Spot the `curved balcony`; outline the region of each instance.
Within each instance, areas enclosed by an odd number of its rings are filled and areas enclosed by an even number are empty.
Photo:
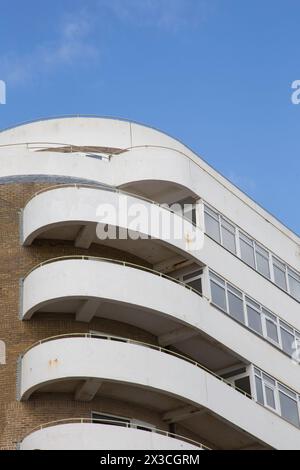
[[[167,262],[172,259],[174,264],[189,259],[198,260],[204,243],[204,235],[201,229],[182,216],[154,202],[108,187],[72,186],[50,188],[35,195],[26,205],[23,212],[23,244],[28,246],[38,238],[74,241],[76,247],[88,249],[93,242],[127,251],[154,265]]]
[[[85,334],[71,337],[51,338],[34,346],[23,355],[21,363],[20,398],[27,401],[33,394],[52,393],[74,393],[75,400],[90,401],[97,396],[109,396],[114,399],[120,399],[156,409],[167,419],[173,414],[187,413],[185,424],[186,428],[201,435],[205,432],[212,433],[211,438],[217,439],[223,429],[220,448],[230,448],[229,440],[233,437],[234,441],[247,445],[259,442],[278,449],[289,448],[299,449],[299,430],[235,389],[225,381],[204,369],[201,365],[175,353],[155,346],[119,338]],[[209,413],[209,428],[198,416]],[[257,427],[257,423],[263,421],[266,425],[262,428]],[[237,441],[235,433],[239,434]]]
[[[51,260],[40,265],[30,272],[23,281],[21,309],[21,318],[27,321],[37,314],[42,315],[48,313],[60,315],[72,313],[77,321],[88,323],[94,318],[104,318],[135,326],[156,336],[161,346],[175,345],[180,352],[191,356],[213,370],[217,370],[234,365],[239,361],[232,352],[215,346],[207,336],[208,325],[206,318],[212,318],[210,336],[216,337],[215,319],[211,316],[217,312],[209,306],[209,301],[189,285],[156,271],[132,264],[108,259],[78,256]]]
[[[2,131],[0,138],[0,151],[4,164],[0,171],[4,175],[49,175],[72,176],[102,183],[118,186],[135,181],[151,181],[159,183],[157,187],[142,188],[142,193],[154,194],[163,180],[184,189],[190,194],[195,181],[193,174],[197,164],[190,168],[193,161],[199,164],[199,158],[182,143],[161,131],[141,124],[124,120],[93,116],[61,116],[27,123]],[[83,157],[102,153],[109,155],[121,154],[120,159],[112,158],[109,165],[101,165],[99,161]],[[130,158],[123,159],[128,152]],[[161,189],[165,190],[166,185],[161,185]]]
[[[36,312],[67,313],[74,313],[77,320],[88,322],[95,316],[105,317],[131,324],[144,329],[149,327],[151,332],[157,335],[169,331],[171,327],[180,324],[185,324],[191,327],[197,327],[199,319],[199,313],[205,309],[207,301],[200,293],[187,284],[153,270],[130,263],[103,258],[75,256],[53,259],[41,264],[35,268],[24,278],[23,283],[21,316],[23,320],[29,320]]]
[[[72,419],[50,423],[41,426],[24,438],[20,445],[20,450],[210,450],[199,443],[182,436],[153,428],[143,426],[143,430],[139,429],[131,423],[117,423],[107,420],[92,420],[84,418],[80,419]]]
[[[260,338],[245,330],[244,327],[211,305],[210,300],[187,284],[153,270],[126,262],[99,258],[75,256],[50,260],[36,267],[24,278],[22,286],[20,315],[22,320],[28,321],[36,315],[42,316],[48,313],[59,315],[72,314],[76,321],[88,323],[94,318],[107,319],[134,326],[155,336],[161,346],[173,346],[180,352],[193,358],[210,369],[216,371],[245,362],[252,363],[284,382],[288,380],[295,390],[299,390],[299,378],[294,372],[294,365],[285,355]],[[276,360],[269,362],[270,348]]]
[[[187,150],[181,150],[159,145],[141,145],[129,149],[120,156],[115,158],[112,155],[111,164],[114,175],[114,184],[119,187],[125,189],[134,193],[146,196],[159,202],[170,203],[188,198],[199,199],[200,189],[192,175],[200,171],[195,159],[195,155],[191,153],[187,154]]]

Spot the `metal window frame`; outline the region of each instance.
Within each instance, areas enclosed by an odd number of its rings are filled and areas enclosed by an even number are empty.
[[[268,374],[261,370],[256,366],[252,365],[251,370],[251,374],[253,377],[253,382],[254,386],[253,391],[253,396],[257,402],[257,393],[255,381],[255,377],[259,377],[262,381],[263,388],[264,404],[265,407],[275,412],[279,415],[284,419],[288,419],[281,415],[283,414],[281,408],[279,392],[282,393],[291,399],[295,401],[297,407],[299,426],[300,429],[300,395]],[[275,402],[276,408],[275,410],[271,407],[267,405],[265,393],[265,383],[264,376],[275,382],[274,389]],[[268,384],[269,389],[274,387],[270,384]],[[290,422],[289,420],[286,421]]]
[[[231,318],[233,318],[230,312],[229,305],[228,292],[229,292],[242,300],[243,304],[244,322],[242,323],[247,329],[265,340],[285,354],[291,357],[283,348],[283,345],[281,333],[281,327],[289,333],[293,332],[294,341],[300,340],[300,332],[261,304],[239,289],[234,286],[225,279],[220,276],[210,269],[208,269],[208,274],[210,289],[211,304],[213,305],[225,313]],[[257,305],[256,310],[260,312],[262,327],[262,334],[261,334],[249,326],[248,318],[247,305],[252,302]],[[211,284],[212,282],[225,290],[226,311],[212,301],[212,295]],[[278,339],[278,343],[267,335],[267,328],[266,324],[267,318],[276,326],[276,328]],[[235,290],[241,293],[241,298],[233,291]],[[230,290],[230,288],[234,289]]]
[[[293,298],[300,303],[300,299],[292,294],[289,282],[289,275],[295,279],[295,280],[300,282],[300,272],[297,271],[260,243],[255,239],[249,235],[242,229],[223,215],[217,210],[211,207],[207,202],[203,201],[204,211],[204,231],[207,232],[205,221],[205,214],[209,215],[212,218],[218,223],[220,242],[211,237],[218,243],[231,253],[235,255],[246,264],[251,267],[265,278],[287,293]],[[223,242],[222,225],[222,220],[223,220],[235,229],[235,244],[236,250],[233,252],[224,246]],[[267,276],[257,269],[257,248],[260,249],[268,254],[267,258],[269,267],[269,276]],[[242,258],[241,244],[241,237],[243,236],[247,239],[242,241],[254,249],[254,266],[250,265]],[[286,289],[276,283],[275,279],[274,266],[283,271],[285,276]],[[262,256],[265,256],[261,253],[258,253]],[[276,267],[276,262],[278,263]]]

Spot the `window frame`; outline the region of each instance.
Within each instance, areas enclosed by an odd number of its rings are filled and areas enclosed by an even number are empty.
[[[248,234],[238,226],[223,215],[217,210],[213,208],[203,200],[204,214],[204,228],[205,234],[227,250],[227,251],[236,256],[248,266],[288,294],[300,304],[300,286],[299,289],[299,295],[293,295],[290,283],[290,277],[300,284],[300,272],[299,272],[281,259],[262,244]],[[223,228],[235,235],[235,252],[223,244]],[[205,215],[210,216],[218,225],[218,240],[208,233]],[[241,241],[253,249],[253,257],[254,265],[250,264],[242,258],[242,246]],[[258,255],[264,258],[268,261],[268,275],[267,275],[258,269]],[[276,268],[284,274],[284,279],[285,287],[276,282],[275,273]],[[232,231],[226,227],[226,224],[232,227]],[[225,226],[221,225],[223,220],[225,222]]]
[[[240,255],[241,260],[248,266],[257,271],[257,265],[255,249],[255,243],[253,239],[244,232],[242,230],[238,230],[239,234]],[[251,248],[253,252],[253,256],[254,266],[253,266],[246,261],[245,260],[242,256],[242,246],[241,242],[242,242],[250,247],[252,247]]]
[[[292,326],[270,311],[265,307],[244,292],[237,288],[225,279],[218,275],[213,270],[209,269],[208,274],[210,289],[210,302],[212,305],[220,310],[232,319],[245,327],[250,331],[266,341],[278,349],[289,357],[293,357],[288,352],[283,349],[283,344],[281,332],[281,327],[293,336],[295,344],[300,344],[300,332]],[[242,300],[243,306],[243,312],[244,322],[240,321],[231,315],[229,307],[229,301],[228,292],[229,292]],[[248,310],[247,308],[248,304],[252,308],[257,310],[260,314],[262,329],[262,335],[256,330],[249,326],[248,315]],[[212,296],[212,289],[211,285],[212,283],[216,284],[220,288],[224,290],[225,296],[226,311],[219,305],[214,302]],[[278,342],[276,341],[268,335],[267,325],[267,321],[271,322],[276,328]],[[240,294],[241,294],[240,298],[234,291],[234,290]]]
[[[285,385],[253,365],[252,366],[251,374],[252,378],[251,384],[253,384],[253,390],[252,394],[254,398],[257,403],[261,404],[258,400],[258,396],[256,382],[256,378],[260,379],[262,384],[263,396],[264,403],[263,406],[279,415],[280,417],[299,429],[300,429],[300,395]],[[295,401],[297,406],[298,420],[299,425],[297,425],[289,420],[289,419],[282,415],[282,409],[280,399],[280,393],[284,394],[289,398]],[[268,405],[266,399],[265,386],[266,386],[265,382],[267,382],[267,387],[273,389],[274,389],[274,393],[275,409]],[[274,385],[270,383],[272,381]],[[268,381],[266,378],[268,378],[269,382]]]

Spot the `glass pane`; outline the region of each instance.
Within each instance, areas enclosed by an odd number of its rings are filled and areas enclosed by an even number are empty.
[[[288,277],[289,281],[289,285],[290,293],[292,296],[298,300],[300,300],[300,281],[298,280],[293,276],[289,274]]]
[[[242,299],[239,298],[235,295],[230,292],[228,292],[229,312],[231,316],[240,322],[244,323],[244,318],[243,303]]]
[[[256,251],[257,270],[264,276],[270,279],[269,259],[257,252]]]
[[[286,280],[285,271],[280,268],[279,268],[275,263],[273,267],[274,269],[274,282],[280,287],[285,290],[287,290]]]
[[[221,278],[212,272],[210,270],[210,279],[216,281],[222,285],[225,286],[225,281]]]
[[[275,403],[274,390],[266,386],[265,385],[266,402],[267,405],[274,409],[276,408],[275,405]]]
[[[247,305],[247,309],[248,325],[249,327],[261,335],[263,334],[262,328],[261,317],[260,312],[259,312],[251,307],[252,306]]]
[[[262,373],[263,379],[265,383],[268,383],[271,384],[274,388],[276,384],[275,380],[268,375],[264,373]]]
[[[274,315],[266,309],[264,308],[262,308],[263,313],[270,319],[274,321],[276,323],[277,318],[276,317],[275,315]]]
[[[293,351],[294,353],[293,344],[295,340],[293,335],[285,330],[281,327],[280,327],[282,343],[282,346],[284,351],[292,357]]]
[[[281,411],[281,416],[283,417],[293,424],[299,427],[300,426],[299,419],[298,409],[296,401],[289,397],[280,391],[279,392],[279,396]]]
[[[297,399],[297,394],[283,385],[282,384],[278,384],[278,389],[288,396],[296,401]]]
[[[205,213],[205,223],[206,233],[216,241],[219,243],[220,243],[220,233],[219,222],[209,214],[206,211]]]
[[[279,342],[278,338],[278,334],[277,327],[273,322],[266,318],[266,323],[267,337],[278,343]]]
[[[248,297],[246,295],[246,300],[247,304],[248,304],[257,310],[261,311],[260,310],[261,306],[259,304]]]
[[[212,302],[223,310],[227,312],[225,289],[217,284],[215,282],[211,281],[211,288]]]
[[[237,289],[230,284],[228,284],[228,290],[232,292],[231,293],[235,294],[236,296],[241,298],[242,300],[243,296],[242,292]]]
[[[264,405],[264,398],[263,393],[262,382],[260,378],[256,377],[255,378],[256,390],[257,402],[263,405]]]
[[[242,260],[252,267],[255,268],[255,264],[254,251],[253,245],[251,245],[243,239],[241,235],[240,236],[240,240],[241,256]]]
[[[294,329],[286,323],[281,320],[279,322],[282,327],[293,335],[294,333]]]
[[[223,226],[221,227],[222,231],[222,238],[223,246],[230,251],[235,254],[236,252],[236,247],[235,234],[230,231],[229,231],[224,227]]]

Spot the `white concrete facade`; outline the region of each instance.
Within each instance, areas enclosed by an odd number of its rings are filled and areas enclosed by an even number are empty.
[[[129,428],[113,426],[108,424],[71,423],[69,424],[59,424],[47,427],[44,429],[33,432],[28,437],[24,439],[19,450],[108,450],[127,450],[131,448],[138,450],[174,450],[183,451],[200,450],[199,446],[180,439],[180,436],[172,437],[162,435],[156,432],[152,432]]]
[[[282,449],[300,449],[300,366],[290,352],[292,338],[300,338],[300,238],[219,174],[181,142],[152,128],[122,120],[91,117],[68,117],[35,122],[0,132],[0,183],[49,181],[52,187],[34,196],[22,209],[20,244],[27,250],[41,240],[58,240],[86,250],[86,258],[57,259],[36,268],[23,279],[21,289],[20,320],[30,322],[38,314],[42,322],[43,314],[73,315],[74,321],[88,323],[96,316],[136,327],[154,336],[159,346],[164,346],[203,365],[203,370],[179,357],[133,344],[90,338],[65,338],[50,340],[34,347],[24,354],[21,363],[20,399],[27,400],[34,394],[72,392],[77,397],[106,393],[106,385],[123,384],[125,400],[125,384],[136,394],[135,399],[141,406],[147,407],[144,397],[150,395],[164,416],[174,411],[174,407],[193,407],[193,422],[188,413],[181,421],[194,436],[211,440],[200,425],[204,415],[217,422],[218,433],[237,435],[236,449],[242,436],[249,438],[249,446]],[[196,224],[184,220],[184,236],[179,239],[163,237],[153,227],[141,232],[150,238],[142,242],[117,239],[112,242],[99,240],[96,235],[97,209],[101,204],[111,204],[117,207],[125,191],[130,205],[138,203],[167,223],[182,223],[182,217],[165,209],[160,205],[192,200],[195,207]],[[170,438],[136,430],[112,426],[105,438],[102,426],[75,424],[45,428],[27,437],[20,446],[24,448],[40,447],[72,448],[82,431],[93,445],[114,448],[113,434],[124,433],[124,447],[169,448]],[[91,258],[88,250],[95,244],[116,248],[135,255],[152,267],[148,271],[138,266]],[[217,213],[221,232],[223,220],[231,227],[236,246],[233,253],[209,234],[204,208],[207,204]],[[242,257],[242,235],[250,238],[255,259],[254,267]],[[232,292],[226,295],[226,305],[222,308],[223,291],[211,283],[209,272],[221,277]],[[218,375],[230,380],[252,396],[252,401],[214,376]],[[284,265],[285,287],[278,280],[282,272],[276,271],[276,261]],[[263,330],[250,328],[250,313]],[[266,275],[260,274],[258,261],[271,271]],[[201,276],[201,293],[191,289],[198,281]],[[236,319],[242,308],[245,321]],[[116,225],[112,219],[105,222],[110,228]],[[199,244],[190,245],[194,233]],[[255,310],[244,305],[248,298]],[[78,381],[89,382],[78,389]],[[266,334],[279,336],[271,341]],[[119,223],[118,228],[127,229],[126,224]],[[201,272],[196,280],[192,274]],[[243,293],[243,308],[239,297]]]

